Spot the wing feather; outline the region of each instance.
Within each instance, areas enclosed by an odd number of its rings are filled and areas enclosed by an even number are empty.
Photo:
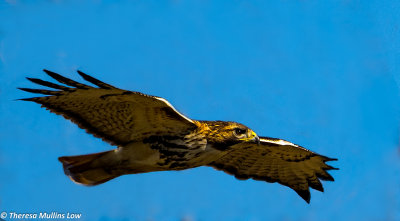
[[[59,82],[70,86],[75,87],[79,89],[90,89],[91,87],[87,85],[83,84],[80,83],[62,76],[54,72],[44,69],[43,71],[51,77],[58,81]]]
[[[118,89],[113,86],[103,82],[97,79],[82,72],[78,70],[79,71],[77,71],[80,76],[87,81],[101,88],[106,89]]]
[[[67,87],[37,79],[30,78],[31,81],[40,85],[51,87],[59,90],[54,91],[38,89],[20,88],[22,90],[33,93],[38,93],[52,96],[37,97],[22,99],[19,100],[32,101],[38,103],[52,112],[61,115],[75,123],[81,128],[94,135],[114,145],[124,145],[131,142],[141,140],[154,135],[158,136],[169,135],[178,136],[189,132],[197,127],[194,122],[177,111],[169,102],[162,98],[146,95],[141,93],[118,89],[80,72],[81,77],[101,88],[92,87],[72,80],[50,71],[43,70],[48,74],[61,83],[72,86],[72,88]]]
[[[55,84],[50,82],[35,78],[31,78],[27,77],[28,80],[34,83],[44,86],[49,87],[54,89],[65,90],[67,91],[72,88],[69,87],[66,87],[61,85]]]
[[[308,203],[310,200],[310,194],[309,187],[317,190],[323,192],[324,190],[320,180],[325,180],[334,181],[333,177],[326,170],[338,169],[324,163],[337,159],[330,158],[317,154],[302,147],[280,139],[270,138],[260,138],[260,145],[251,143],[243,143],[233,146],[232,150],[220,158],[208,165],[232,175],[239,179],[252,179],[270,182],[277,182],[283,185],[290,187]]]
[[[36,93],[48,95],[60,95],[63,93],[60,91],[54,91],[48,90],[38,89],[22,88],[18,88],[18,89],[28,92],[32,93]]]

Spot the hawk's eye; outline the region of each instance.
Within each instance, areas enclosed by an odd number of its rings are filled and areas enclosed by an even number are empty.
[[[245,134],[246,134],[247,130],[246,129],[236,128],[234,130],[235,134],[239,136]]]

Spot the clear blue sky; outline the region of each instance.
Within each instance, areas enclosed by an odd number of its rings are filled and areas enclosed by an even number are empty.
[[[400,78],[400,3],[396,1],[375,0],[367,1],[227,1],[123,1],[37,1],[7,0],[0,3],[0,182],[0,211],[31,212],[77,212],[83,214],[83,220],[176,220],[180,219],[199,220],[400,220],[400,152],[399,148],[400,102],[399,92]],[[281,138],[294,142],[326,156],[338,158],[332,165],[341,169],[332,173],[336,182],[324,182],[325,194],[312,190],[311,204],[307,204],[293,191],[284,186],[257,181],[240,181],[231,176],[210,168],[199,168],[178,172],[162,172],[124,176],[102,185],[90,188],[74,184],[64,175],[57,157],[97,152],[114,148],[87,134],[73,124],[41,108],[36,104],[12,100],[32,96],[15,88],[32,86],[24,77],[51,79],[42,72],[44,67],[80,81],[75,71],[79,69],[115,86],[163,97],[167,99],[179,110],[191,118],[202,120],[228,120],[240,122],[250,127],[260,135]]]

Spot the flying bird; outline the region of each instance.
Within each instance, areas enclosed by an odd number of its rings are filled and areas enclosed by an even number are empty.
[[[337,160],[313,152],[285,140],[267,137],[259,137],[253,130],[242,124],[234,122],[218,121],[201,121],[190,119],[179,112],[164,98],[148,95],[138,92],[123,90],[98,80],[80,71],[77,72],[83,79],[93,84],[92,86],[77,82],[50,71],[43,71],[62,84],[57,84],[35,78],[26,78],[31,82],[48,87],[54,90],[19,88],[24,91],[46,95],[38,97],[28,98],[19,100],[36,102],[52,112],[70,120],[89,133],[117,147],[115,149],[103,152],[85,155],[60,157],[59,161],[63,164],[64,172],[73,182],[89,186],[101,184],[122,175],[143,173],[157,171],[181,170],[203,166],[209,166],[232,175],[241,180],[251,179],[270,182],[277,182],[291,188],[309,204],[310,194],[309,187],[323,192],[324,190],[320,180],[334,180],[327,170],[338,169],[326,164],[327,161]]]

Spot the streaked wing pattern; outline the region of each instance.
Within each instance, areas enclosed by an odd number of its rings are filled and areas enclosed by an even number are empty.
[[[320,179],[323,180],[333,181],[334,180],[330,174],[326,172],[327,170],[338,169],[325,164],[325,162],[335,160],[312,152],[302,147],[280,139],[261,137],[260,144],[242,143],[232,147],[233,150],[209,165],[234,176],[239,179],[251,179],[272,182],[276,182],[289,187],[296,191],[303,199],[309,203],[310,199],[310,194],[309,187],[323,192],[323,188]]]
[[[61,115],[65,118],[70,120],[88,132],[114,145],[124,145],[131,142],[139,140],[152,135],[159,136],[167,135],[174,136],[184,134],[196,128],[196,125],[189,119],[177,111],[169,102],[162,98],[147,95],[137,92],[122,90],[100,81],[79,71],[78,72],[84,79],[99,87],[94,87],[77,82],[50,71],[43,70],[50,76],[59,82],[68,86],[61,85],[38,79],[32,78],[27,78],[31,82],[58,90],[51,90],[22,88],[18,88],[28,92],[42,94],[51,96],[34,97],[20,100],[32,101],[40,104],[44,107],[57,114]]]

